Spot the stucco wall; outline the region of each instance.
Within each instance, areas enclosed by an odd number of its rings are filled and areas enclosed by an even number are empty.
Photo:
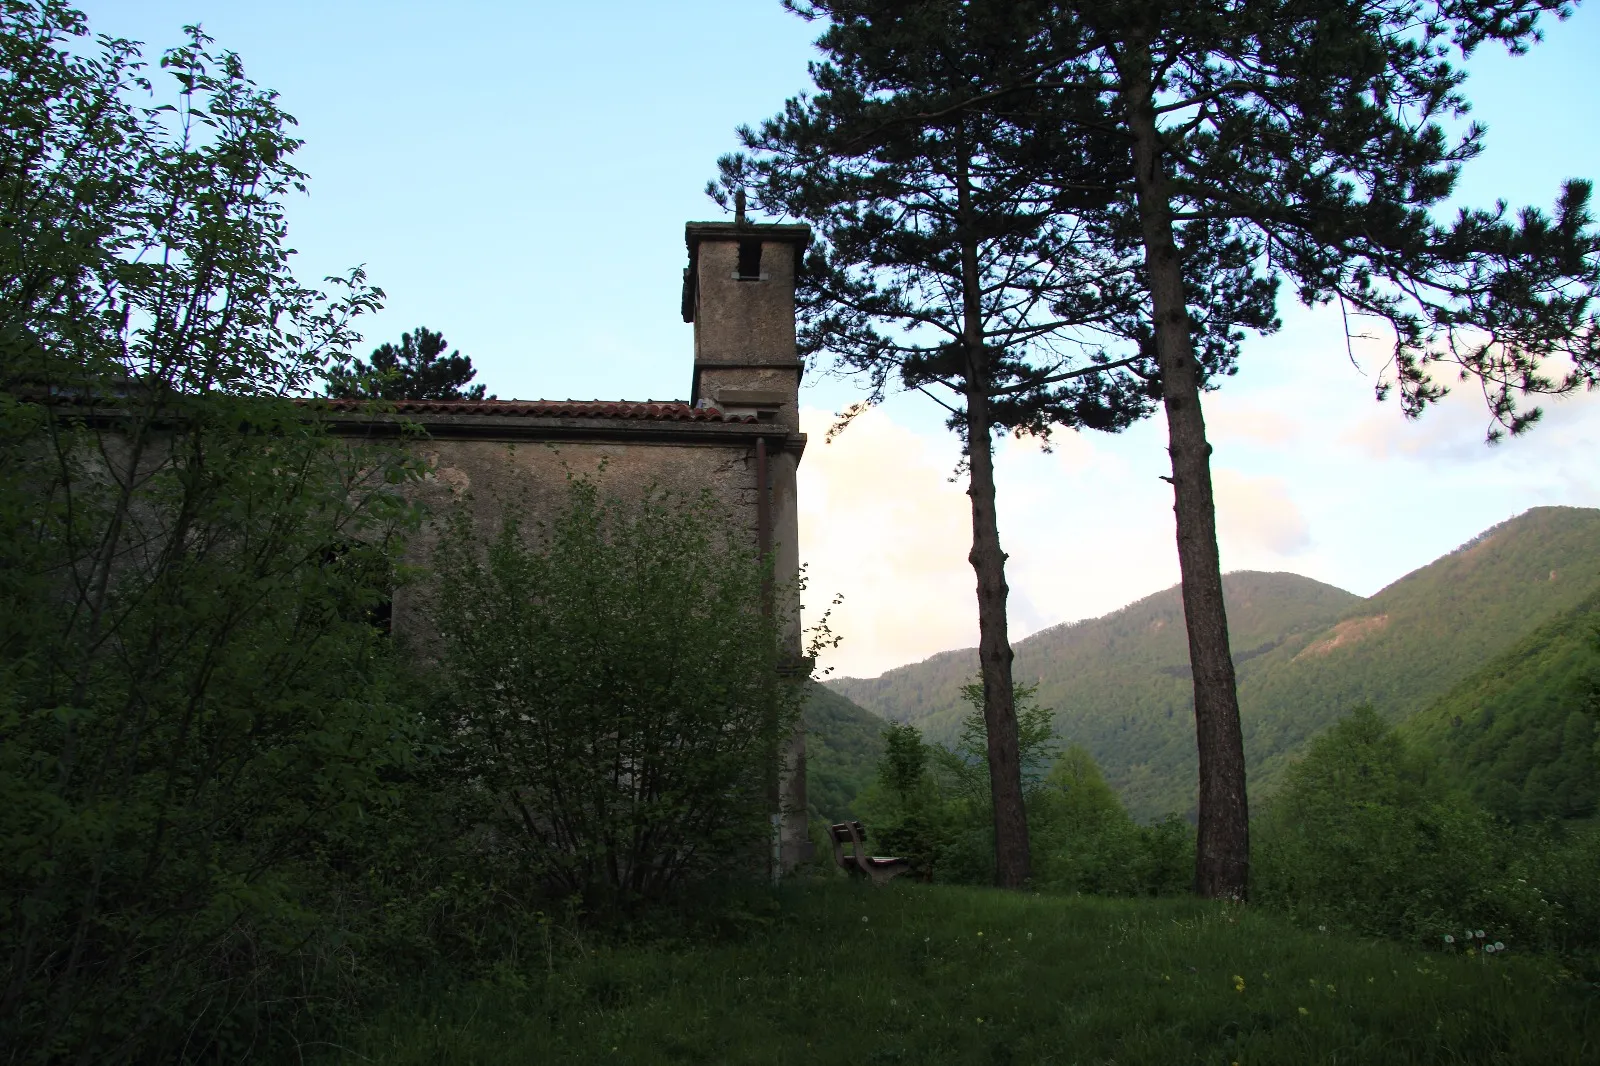
[[[654,487],[693,497],[708,489],[744,533],[752,550],[757,548],[757,456],[753,439],[678,443],[666,440],[523,440],[438,438],[414,444],[432,472],[411,490],[415,499],[426,505],[433,517],[407,548],[408,562],[426,569],[438,540],[441,519],[459,505],[470,511],[474,527],[487,537],[498,530],[507,504],[515,504],[531,522],[553,516],[566,506],[568,473],[596,479],[604,495],[628,500],[641,498]],[[775,572],[785,592],[776,607],[789,620],[784,639],[797,660],[802,650],[797,590],[792,585],[798,570],[796,476],[800,439],[780,432],[769,435],[768,474],[772,550]],[[790,868],[809,855],[804,734],[799,732],[787,747],[779,783],[783,813],[780,837],[782,866]],[[397,594],[393,615],[396,634],[427,658],[435,639],[427,620],[432,587],[427,578]]]

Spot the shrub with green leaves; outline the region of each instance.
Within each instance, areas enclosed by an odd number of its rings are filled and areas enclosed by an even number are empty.
[[[733,866],[760,868],[770,830],[768,798],[780,743],[795,727],[804,688],[779,678],[786,666],[782,616],[761,606],[770,567],[709,495],[689,499],[654,490],[634,503],[605,498],[595,480],[572,477],[563,513],[531,528],[512,509],[497,534],[485,544],[464,507],[446,523],[436,558],[437,613],[447,694],[440,712],[461,786],[482,798],[482,840],[558,894],[581,893],[592,901],[621,901],[658,896],[684,881]]]
[[[1508,824],[1480,808],[1369,708],[1361,708],[1320,736],[1255,821],[1254,899],[1290,911],[1305,921],[1443,946],[1446,936],[1460,944],[1463,931],[1484,929],[1513,950],[1555,950],[1600,975],[1600,888],[1593,873],[1600,868],[1600,832],[1585,823]]]
[[[346,447],[290,400],[353,341],[350,318],[376,305],[378,295],[353,274],[334,298],[297,283],[288,267],[282,200],[304,177],[288,162],[297,145],[274,95],[248,81],[237,55],[212,53],[199,31],[161,58],[162,86],[147,79],[137,46],[112,39],[87,47],[84,17],[56,0],[12,0],[0,6],[0,731],[0,1051],[6,1062],[237,1059],[282,1037],[298,1018],[350,998],[359,933],[345,913],[371,830],[394,799],[396,774],[412,761],[419,724],[378,621],[395,574],[396,547],[416,518],[399,490],[415,466],[394,450]]]
[[[1194,878],[1193,829],[1176,816],[1146,827],[1134,823],[1087,750],[1076,744],[1061,752],[1050,709],[1037,705],[1032,686],[1018,686],[1016,697],[1022,767],[1036,887],[1052,891],[1110,895],[1158,895],[1187,891]],[[954,747],[926,743],[916,725],[892,724],[884,731],[885,751],[879,762],[878,779],[856,799],[855,808],[876,838],[875,850],[907,858],[924,879],[963,884],[992,884],[993,858],[986,734],[980,685],[973,683],[962,688],[970,708]]]
[[[1474,917],[1462,910],[1494,858],[1494,828],[1488,816],[1461,797],[1451,796],[1436,780],[1425,760],[1414,753],[1370,707],[1362,707],[1317,738],[1304,759],[1287,771],[1285,783],[1257,819],[1254,892],[1261,902],[1290,907],[1311,920],[1337,922],[1372,934],[1414,936],[1442,933]]]
[[[934,749],[923,741],[919,728],[909,724],[891,724],[883,731],[884,751],[878,762],[877,778],[864,805],[872,811],[867,826],[874,852],[908,859],[915,875],[926,881],[932,881],[953,828],[952,813],[942,799],[929,762]]]

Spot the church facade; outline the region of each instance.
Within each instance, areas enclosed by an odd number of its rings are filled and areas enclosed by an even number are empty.
[[[465,496],[480,530],[497,528],[501,500],[517,500],[533,517],[565,504],[568,471],[591,473],[604,465],[604,490],[611,496],[641,495],[652,485],[694,495],[708,488],[747,531],[753,546],[772,557],[780,584],[798,575],[796,472],[806,444],[798,422],[798,388],[803,368],[795,344],[795,282],[798,265],[811,236],[808,226],[690,222],[685,231],[689,262],[683,277],[682,318],[693,325],[693,356],[687,402],[499,400],[397,401],[391,413],[371,414],[361,401],[332,401],[338,430],[353,435],[400,433],[406,425],[422,427],[428,435],[417,444],[432,471],[417,492],[423,502],[440,507]],[[803,732],[792,738],[779,773],[775,857],[780,870],[809,857]],[[803,647],[796,604],[790,603],[786,641],[797,664]],[[394,626],[402,633],[415,626],[403,598],[395,603]],[[425,534],[413,550],[425,558],[431,540]]]

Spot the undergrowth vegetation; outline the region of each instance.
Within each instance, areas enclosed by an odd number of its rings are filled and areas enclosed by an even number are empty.
[[[1156,895],[1187,891],[1194,869],[1193,832],[1187,824],[1173,816],[1149,826],[1135,824],[1085,748],[1074,744],[1063,751],[1052,727],[1052,711],[1037,704],[1034,687],[1023,685],[1016,689],[1024,793],[1033,855],[1034,886],[1042,890],[1117,895]],[[985,727],[981,709],[981,688],[975,682],[962,688],[969,709],[953,746],[927,742],[915,725],[893,724],[884,731],[885,750],[876,778],[857,798],[852,808],[865,821],[877,852],[910,858],[916,875],[928,882],[980,885],[994,882],[992,823]]]
[[[1426,752],[1415,750],[1369,708],[1361,708],[1318,738],[1255,823],[1253,891],[1258,902],[1290,911],[1307,923],[1328,924],[1362,934],[1399,937],[1439,947],[1487,940],[1517,951],[1553,952],[1594,982],[1600,978],[1600,827],[1588,821],[1511,823],[1476,805],[1466,791],[1453,784]]]
[[[288,116],[197,28],[159,61],[170,83],[150,80],[137,44],[89,36],[84,16],[57,0],[0,3],[0,577],[0,1062],[120,1063],[268,1060],[347,1021],[409,972],[449,972],[464,980],[518,967],[558,920],[602,899],[617,909],[764,849],[767,780],[799,695],[778,681],[782,615],[760,610],[769,572],[707,503],[655,494],[639,508],[611,504],[580,478],[543,542],[511,525],[492,545],[448,534],[436,560],[405,551],[426,518],[407,493],[424,468],[405,444],[338,437],[317,403],[297,399],[349,356],[355,318],[382,298],[357,271],[319,291],[298,284],[288,266],[283,199],[302,184]],[[445,647],[431,663],[389,631],[391,596],[429,562],[457,583],[426,619]]]
[[[425,471],[403,445],[335,438],[317,405],[294,400],[348,357],[354,318],[380,302],[358,271],[313,291],[289,272],[282,198],[301,183],[287,116],[198,30],[160,61],[177,86],[166,106],[131,42],[88,44],[84,18],[57,0],[5,0],[0,87],[0,930],[0,1062],[120,1063],[253,1060],[759,1062],[1592,1061],[1600,1044],[1600,828],[1536,816],[1593,811],[1593,684],[1580,707],[1544,706],[1517,731],[1468,722],[1474,751],[1514,732],[1524,747],[1495,762],[1492,813],[1371,712],[1358,712],[1315,743],[1256,821],[1255,906],[1189,900],[1195,843],[1185,821],[1135,822],[1084,747],[1059,745],[1048,712],[1017,690],[1035,891],[993,893],[994,849],[981,693],[945,748],[903,724],[876,738],[837,704],[811,721],[851,724],[832,735],[818,803],[865,819],[876,850],[909,857],[916,875],[884,892],[846,884],[828,856],[778,891],[711,880],[761,872],[771,776],[805,690],[789,684],[781,614],[760,609],[775,577],[710,502],[658,493],[624,507],[581,476],[543,528],[510,520],[487,542],[464,513],[441,518],[440,594],[411,600],[435,641],[426,656],[388,631],[392,594],[416,578],[407,546],[426,520],[406,491]],[[1532,784],[1522,749],[1560,751],[1560,781]],[[877,779],[857,796],[853,782],[876,759]],[[1562,679],[1592,660],[1561,658]]]
[[[1417,748],[1365,706],[1320,735],[1253,820],[1252,899],[1311,927],[1394,938],[1433,948],[1547,953],[1590,982],[1600,981],[1600,827],[1591,821],[1510,822],[1482,807],[1426,749]],[[1058,753],[1047,712],[1025,687],[1018,690],[1027,800],[1037,890],[1110,896],[1170,895],[1188,891],[1194,867],[1192,830],[1176,817],[1141,826],[1132,820],[1086,750],[1076,745]],[[888,725],[877,780],[858,796],[854,811],[866,821],[874,852],[907,857],[922,881],[974,885],[991,883],[983,720],[975,712],[964,721],[960,742],[949,748],[925,742],[914,725]]]
[[[910,884],[903,878],[885,890],[838,882],[789,885],[782,892],[719,900],[713,917],[679,916],[621,938],[558,928],[550,951],[516,973],[473,984],[415,984],[359,1029],[343,1034],[325,1063],[452,1064],[515,1062],[627,1063],[1191,1063],[1585,1063],[1600,1044],[1600,1009],[1552,960],[1518,955],[1444,954],[1295,927],[1273,912],[1191,899],[1105,900]]]
[[[772,574],[714,498],[683,499],[655,488],[630,503],[605,498],[597,481],[570,474],[564,510],[541,524],[528,525],[513,506],[495,537],[481,537],[465,506],[450,514],[433,560],[438,602],[432,618],[442,637],[435,787],[451,788],[480,805],[469,823],[480,847],[515,875],[562,895],[602,896],[622,903],[645,899],[761,851],[768,834],[768,781],[798,717],[803,686],[775,682],[783,666],[783,612],[763,610],[763,587]]]

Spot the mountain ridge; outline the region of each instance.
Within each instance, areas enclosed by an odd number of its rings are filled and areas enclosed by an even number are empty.
[[[1304,576],[1282,572],[1235,571],[1223,577],[1253,791],[1267,789],[1313,734],[1361,703],[1370,703],[1393,722],[1414,713],[1545,621],[1573,607],[1600,583],[1600,509],[1542,506],[1505,520],[1366,598]],[[1019,682],[1039,685],[1038,702],[1054,709],[1064,739],[1086,744],[1134,814],[1146,818],[1192,809],[1195,774],[1192,704],[1180,592],[1173,586],[1103,616],[1054,626],[1016,642],[1014,671]],[[976,672],[976,651],[970,648],[946,651],[867,679],[839,678],[824,684],[875,714],[920,725],[932,740],[948,741],[964,711],[958,688]]]

